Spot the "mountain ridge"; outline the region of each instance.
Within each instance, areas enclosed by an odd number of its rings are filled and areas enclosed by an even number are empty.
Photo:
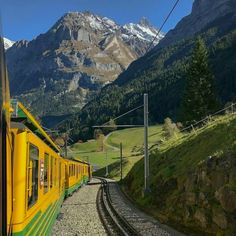
[[[36,114],[41,116],[50,115],[64,115],[76,112],[104,86],[115,80],[119,74],[127,68],[130,63],[142,55],[147,49],[157,30],[146,21],[140,22],[147,25],[142,27],[138,31],[143,38],[138,37],[128,30],[124,31],[123,26],[120,26],[112,20],[106,17],[102,17],[89,12],[70,12],[61,17],[46,33],[42,34],[30,41],[21,40],[15,43],[7,52],[7,57],[10,79],[11,90],[13,95],[20,100],[33,109]],[[48,105],[50,100],[55,106]],[[55,108],[59,105],[60,109]],[[154,45],[159,42],[157,40]],[[59,104],[61,100],[63,104]]]
[[[80,135],[84,137],[83,130],[87,129],[92,132],[89,128],[89,124],[96,122],[96,124],[101,124],[141,104],[143,100],[142,95],[145,92],[149,92],[150,110],[150,122],[162,122],[164,118],[169,117],[177,121],[180,110],[180,105],[185,84],[185,69],[188,63],[196,37],[201,36],[206,43],[209,50],[210,62],[216,78],[216,83],[217,95],[222,105],[229,101],[232,101],[235,87],[235,80],[234,76],[236,66],[236,62],[233,56],[236,48],[235,42],[236,36],[236,7],[225,14],[224,11],[213,20],[204,25],[201,23],[204,19],[199,22],[199,29],[190,37],[188,33],[179,40],[179,23],[171,32],[166,34],[165,38],[153,49],[144,56],[131,63],[127,70],[122,73],[111,85],[106,86],[96,98],[85,106],[79,115],[81,131]],[[125,119],[121,119],[120,124],[124,123],[135,124],[142,122],[142,115],[137,112]],[[220,6],[224,9],[224,5],[218,3],[227,2],[231,3],[231,0],[217,0],[215,5]],[[198,2],[203,3],[199,0],[195,0],[194,4],[199,7]],[[175,32],[176,40],[173,41],[173,32]],[[205,13],[201,17],[208,17]],[[185,18],[181,21],[183,26]],[[187,18],[192,17],[193,12]],[[188,32],[188,26],[184,31]],[[196,11],[196,6],[192,10]],[[222,69],[222,65],[227,65]]]
[[[235,12],[236,6],[236,0],[206,0],[208,1],[200,0],[194,0],[191,13],[178,22],[175,28],[171,30],[167,33],[165,38],[157,48],[167,46],[173,43],[182,39],[187,39],[192,37],[202,29],[212,22],[216,19],[230,13]],[[188,31],[184,30],[188,27]]]

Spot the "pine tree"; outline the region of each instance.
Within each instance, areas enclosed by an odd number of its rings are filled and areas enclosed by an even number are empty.
[[[212,113],[217,108],[217,103],[214,88],[214,76],[211,71],[209,66],[208,59],[208,53],[204,41],[198,36],[193,52],[190,63],[187,70],[186,86],[184,95],[183,100],[182,120],[187,123],[199,120]]]

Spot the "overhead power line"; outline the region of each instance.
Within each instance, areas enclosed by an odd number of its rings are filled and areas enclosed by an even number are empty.
[[[126,128],[139,127],[143,127],[143,125],[100,125],[102,126],[96,125],[98,126],[93,126],[93,128],[115,128],[113,127],[118,128],[122,127],[120,128]]]
[[[145,53],[146,56],[147,53],[151,48],[154,42],[162,30],[164,26],[170,17],[173,12],[177,6],[180,0],[177,0],[169,13],[162,24],[153,40],[151,42]]]
[[[166,23],[177,6],[180,1],[181,0],[176,0],[176,1],[171,10],[168,14],[158,31],[156,35],[152,41],[151,42],[145,53],[145,55],[146,55],[148,51],[149,51],[153,44],[156,39],[162,30]],[[144,105],[140,105],[142,106],[139,106],[129,111],[124,113],[119,116],[114,118],[115,119],[111,119],[114,121],[130,113],[134,112],[134,111],[139,109],[140,108],[144,107]],[[109,125],[110,121],[108,121],[106,122],[100,126],[93,126],[94,128],[99,127],[110,127]],[[133,125],[123,125],[123,127],[128,126],[126,127],[130,127]],[[64,122],[62,121],[63,122],[59,122],[59,124]],[[121,124],[120,127],[122,126]]]
[[[142,105],[140,106],[139,106],[127,112],[122,114],[122,115],[119,116],[114,118],[115,119],[111,119],[114,121],[132,112],[139,109],[140,108],[144,106]],[[110,121],[109,121],[105,123],[100,126],[104,126],[108,124],[109,124]]]

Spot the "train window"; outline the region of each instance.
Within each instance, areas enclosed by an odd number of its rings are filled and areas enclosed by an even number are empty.
[[[54,186],[58,185],[57,184],[57,177],[58,167],[57,160],[58,159],[54,158],[55,159],[54,166]]]
[[[50,166],[50,188],[54,187],[53,186],[53,157],[51,157]]]
[[[49,154],[46,154],[45,152],[44,157],[44,193],[47,193],[48,191],[48,178],[49,162]]]
[[[78,178],[78,165],[76,165],[76,178]]]
[[[39,152],[38,148],[30,144],[29,147],[29,156],[28,175],[28,208],[32,207],[37,201],[38,197],[38,179],[39,175],[38,166]]]

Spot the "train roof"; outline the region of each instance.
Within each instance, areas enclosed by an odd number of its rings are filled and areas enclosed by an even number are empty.
[[[56,152],[60,152],[60,150],[59,146],[55,144],[55,143],[50,137],[44,130],[39,123],[29,111],[24,107],[22,103],[21,103],[15,99],[12,99],[11,102],[11,106],[12,104],[13,111],[11,115],[11,120],[16,122],[20,122],[22,123],[39,137]]]
[[[65,160],[77,162],[82,163],[88,165],[89,165],[91,164],[87,162],[77,158],[76,159],[72,158],[65,158]]]

